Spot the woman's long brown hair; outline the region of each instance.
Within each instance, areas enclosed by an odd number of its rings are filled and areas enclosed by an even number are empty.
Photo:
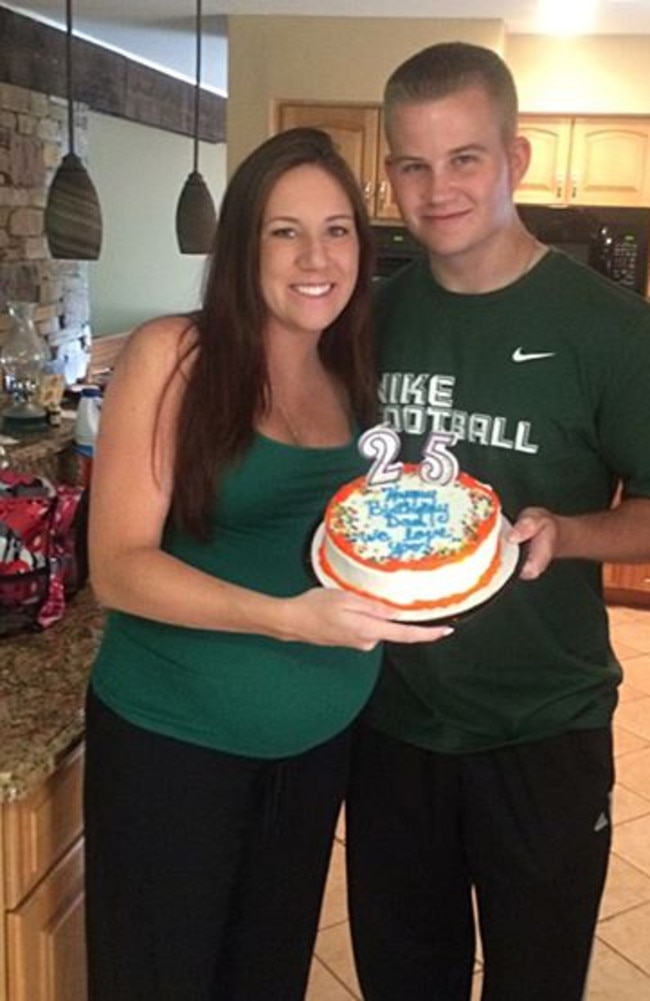
[[[311,163],[329,173],[341,186],[352,205],[360,250],[358,279],[350,300],[335,322],[325,330],[318,345],[324,364],[339,378],[347,390],[353,414],[362,425],[371,422],[375,411],[376,385],[371,322],[371,286],[374,261],[372,234],[358,183],[326,133],[310,128],[296,128],[273,136],[256,149],[241,163],[228,185],[224,196],[203,294],[203,305],[192,321],[199,336],[188,352],[191,363],[177,425],[172,514],[175,525],[201,539],[209,538],[214,504],[220,481],[226,470],[242,457],[252,442],[255,420],[269,405],[271,392],[263,342],[267,311],[260,286],[260,238],[263,216],[273,186],[288,170]]]

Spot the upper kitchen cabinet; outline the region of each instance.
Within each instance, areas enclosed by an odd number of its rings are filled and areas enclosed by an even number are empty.
[[[379,106],[322,104],[307,102],[279,102],[277,106],[276,131],[302,126],[315,127],[327,132],[332,138],[340,152],[353,171],[361,186],[370,218],[391,220],[399,219],[399,211],[392,197],[392,191],[384,170],[384,161],[386,150]]]
[[[523,116],[520,120],[520,131],[531,142],[532,154],[530,167],[516,194],[516,200],[521,203],[629,206],[650,206],[650,119],[622,119],[607,117],[565,117]]]

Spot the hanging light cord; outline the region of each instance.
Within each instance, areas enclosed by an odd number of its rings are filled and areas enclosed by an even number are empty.
[[[194,110],[194,137],[193,168],[195,172],[198,171],[199,121],[200,86],[201,74],[201,57],[202,17],[202,0],[197,0],[196,17],[196,76]],[[71,4],[71,0],[66,1]]]
[[[66,0],[66,82],[68,105],[68,145],[69,153],[74,154],[74,110],[72,86],[72,0]]]

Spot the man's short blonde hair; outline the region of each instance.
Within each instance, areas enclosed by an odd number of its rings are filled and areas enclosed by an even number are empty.
[[[395,106],[405,103],[425,102],[442,98],[468,87],[480,87],[485,91],[501,115],[503,139],[507,142],[515,137],[517,129],[518,107],[517,91],[513,77],[504,61],[493,51],[484,47],[462,42],[435,44],[420,51],[398,66],[388,79],[384,91],[384,106],[389,134],[391,113]]]

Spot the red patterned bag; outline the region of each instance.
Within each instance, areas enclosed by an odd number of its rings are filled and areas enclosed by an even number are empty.
[[[82,487],[53,484],[49,479],[3,470],[0,474],[0,637],[26,630],[46,628],[63,617],[67,601],[83,583],[87,575],[85,515],[87,503],[86,493]]]

